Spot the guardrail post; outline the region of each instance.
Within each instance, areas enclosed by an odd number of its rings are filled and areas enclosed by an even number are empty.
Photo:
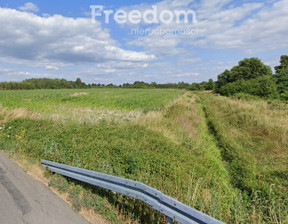
[[[166,218],[168,218],[168,222],[166,223],[170,224],[173,224],[173,219],[169,217]]]

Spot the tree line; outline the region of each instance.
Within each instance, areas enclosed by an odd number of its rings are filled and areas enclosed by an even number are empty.
[[[147,88],[157,88],[186,89],[190,87],[191,85],[187,83],[183,82],[176,83],[158,84],[155,82],[148,83],[141,81],[137,81],[132,84],[128,83],[125,83],[121,85],[115,85],[111,83],[106,85],[104,84],[94,84],[96,83],[88,84],[82,82],[80,78],[77,78],[76,81],[68,81],[64,79],[59,79],[39,78],[33,78],[31,79],[27,79],[21,82],[0,82],[0,90],[20,90],[43,89],[65,89],[88,88],[142,88],[140,89]]]
[[[187,89],[193,91],[212,90],[216,93],[227,96],[238,95],[250,95],[269,98],[280,98],[288,100],[288,55],[282,55],[280,59],[280,64],[275,67],[275,73],[274,75],[270,67],[266,65],[258,58],[246,58],[238,62],[239,63],[230,70],[226,70],[217,77],[217,82],[210,79],[206,82],[188,84],[184,82],[161,84],[154,82],[148,83],[141,81],[137,81],[132,84],[128,83],[125,83],[121,85],[107,84],[109,85],[101,84],[87,84],[83,82],[78,78],[74,81],[68,81],[64,79],[34,78],[25,80],[21,82],[0,82],[0,90],[18,90],[41,89],[63,89],[86,88],[147,88],[183,89]]]
[[[0,85],[0,89],[3,90],[20,90],[41,89],[60,89],[65,88],[69,89],[76,88],[84,88],[88,86],[86,84],[82,82],[80,78],[77,78],[76,81],[68,81],[64,79],[59,79],[39,78],[33,78],[31,79],[27,79],[21,82],[1,82]]]

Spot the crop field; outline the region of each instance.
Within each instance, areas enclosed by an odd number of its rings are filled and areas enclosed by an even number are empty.
[[[18,91],[0,91],[0,147],[12,157],[22,156],[39,165],[39,160],[44,159],[136,180],[158,189],[184,203],[227,223],[288,223],[288,217],[288,183],[287,168],[288,152],[288,122],[287,105],[276,102],[269,102],[257,100],[242,100],[214,95],[210,93],[194,93],[175,90],[127,89],[83,89],[79,90],[40,90]],[[93,187],[52,174],[46,174],[50,186],[67,196],[74,209],[79,211],[86,209],[102,215],[112,223],[165,223],[165,218],[139,201]]]
[[[68,107],[73,108],[77,107],[94,108],[104,108],[126,110],[141,110],[145,111],[154,110],[158,110],[179,96],[182,92],[175,90],[155,90],[132,89],[128,90],[124,89],[90,89],[74,90],[63,89],[61,90],[29,90],[1,91],[0,98],[1,106],[9,108],[16,108],[21,107],[35,111],[40,111],[40,112],[53,110],[59,107]]]

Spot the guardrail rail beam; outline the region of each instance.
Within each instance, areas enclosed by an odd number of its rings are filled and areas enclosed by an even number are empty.
[[[94,185],[95,186],[107,189],[133,198],[138,199],[149,205],[154,209],[167,216],[168,220],[168,224],[173,224],[173,220],[183,224],[224,224],[224,223],[205,214],[178,201],[149,186],[139,182],[97,172],[66,165],[45,160],[41,160],[42,166],[46,168],[55,173],[57,173],[70,178]]]

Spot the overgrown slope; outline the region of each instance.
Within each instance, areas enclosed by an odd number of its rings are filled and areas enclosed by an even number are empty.
[[[151,110],[136,117],[120,122],[114,120],[96,119],[91,122],[70,119],[60,122],[56,119],[44,119],[22,111],[23,116],[18,116],[12,109],[1,108],[1,119],[5,124],[0,131],[0,147],[12,155],[24,155],[38,163],[41,158],[132,179],[145,183],[191,206],[227,223],[284,223],[287,214],[285,198],[287,190],[287,140],[286,111],[282,109],[268,110],[269,105],[255,115],[266,103],[255,101],[246,103],[241,101],[207,94],[196,95],[188,92],[175,101],[168,104],[160,110]],[[88,208],[102,214],[113,223],[150,223],[165,222],[165,218],[152,210],[141,202],[113,193],[53,175],[50,184],[62,192],[67,192],[75,209]],[[278,111],[278,117],[275,119],[273,111]]]
[[[249,100],[241,100],[202,93],[201,92],[200,97],[203,103],[206,114],[211,131],[218,140],[218,145],[221,149],[223,159],[227,162],[227,167],[231,175],[231,182],[236,188],[241,190],[245,202],[256,215],[255,221],[262,223],[284,223],[288,222],[288,162],[288,117],[287,106],[283,103],[275,101]]]

